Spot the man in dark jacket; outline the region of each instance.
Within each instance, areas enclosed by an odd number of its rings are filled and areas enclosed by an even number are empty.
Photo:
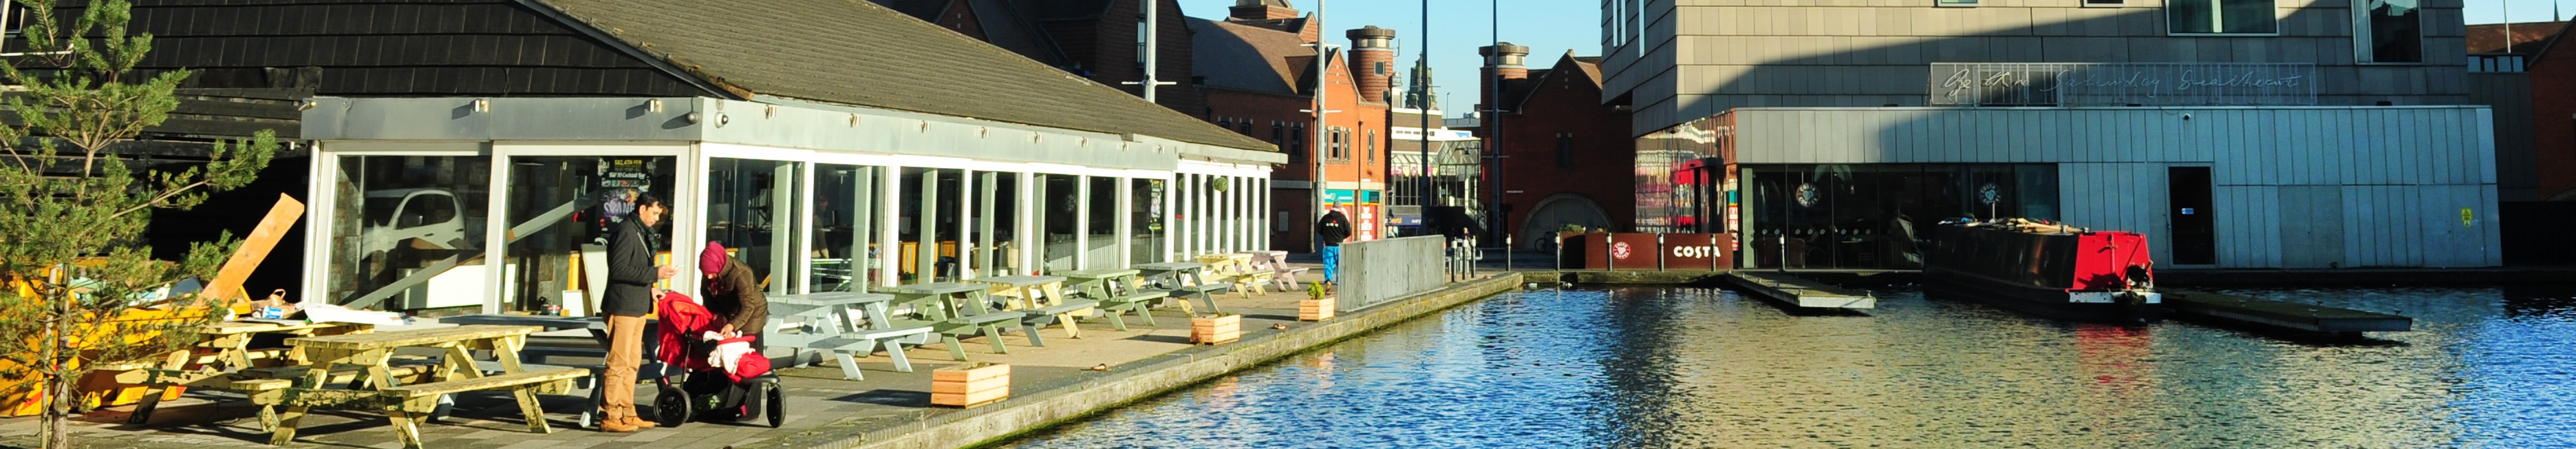
[[[1327,203],[1327,212],[1317,222],[1314,229],[1321,246],[1319,253],[1323,266],[1323,274],[1326,286],[1330,288],[1337,288],[1338,261],[1341,243],[1351,236],[1351,223],[1338,209],[1333,209],[1333,204]]]
[[[635,215],[617,225],[609,245],[609,284],[600,311],[606,315],[610,342],[605,362],[607,366],[602,387],[604,419],[599,428],[607,432],[631,432],[655,427],[655,423],[639,418],[634,407],[636,372],[642,361],[641,346],[644,330],[644,316],[652,312],[660,289],[654,284],[677,273],[671,266],[655,264],[656,244],[662,241],[653,228],[660,223],[669,206],[660,199],[645,193],[636,199]]]
[[[768,311],[760,283],[748,266],[739,260],[731,258],[718,243],[710,242],[699,258],[701,271],[706,277],[701,302],[711,311],[724,318],[728,323],[722,332],[728,334],[754,335],[761,334],[764,328]],[[761,346],[756,340],[754,347]]]

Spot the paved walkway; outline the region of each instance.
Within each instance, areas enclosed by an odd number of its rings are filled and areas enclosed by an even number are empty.
[[[821,442],[841,440],[860,433],[881,432],[889,422],[932,424],[983,411],[929,406],[930,370],[952,365],[943,347],[936,344],[908,351],[917,372],[897,373],[883,355],[859,360],[867,380],[845,381],[833,365],[779,369],[788,395],[784,427],[772,430],[762,421],[739,423],[701,422],[628,434],[606,433],[575,427],[576,413],[586,406],[584,396],[541,396],[554,434],[528,434],[515,404],[504,394],[462,394],[451,418],[420,428],[427,447],[523,448],[656,447],[680,448],[763,447],[811,448]],[[1158,326],[1145,326],[1130,316],[1131,331],[1115,331],[1102,319],[1084,324],[1082,339],[1067,338],[1060,327],[1041,330],[1048,347],[1033,347],[1015,330],[1004,338],[1011,354],[990,354],[990,345],[977,338],[964,342],[973,361],[1011,363],[1014,394],[1086,383],[1121,374],[1121,365],[1163,365],[1159,359],[1184,358],[1217,348],[1188,343],[1190,321],[1175,306],[1156,311]],[[102,410],[79,417],[71,427],[82,447],[153,448],[266,447],[268,435],[257,428],[256,407],[233,393],[191,391],[187,401],[165,402],[150,425],[124,425],[130,406]],[[304,419],[295,447],[347,447],[392,448],[401,446],[380,412],[318,411]],[[1315,324],[1295,321],[1300,292],[1272,292],[1247,299],[1241,294],[1222,295],[1217,301],[1226,311],[1243,315],[1242,328],[1248,340],[1257,333],[1278,333],[1273,324],[1288,324],[1292,333]],[[33,418],[0,418],[0,446],[36,447],[39,421]],[[649,384],[638,388],[638,403],[649,416],[654,394]],[[1113,367],[1107,372],[1089,370],[1100,363]]]

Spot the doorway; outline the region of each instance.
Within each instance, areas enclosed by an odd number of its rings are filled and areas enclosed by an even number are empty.
[[[2216,265],[2216,256],[2214,222],[2211,205],[2212,201],[2211,167],[2170,167],[2168,180],[2172,237],[2173,265]]]

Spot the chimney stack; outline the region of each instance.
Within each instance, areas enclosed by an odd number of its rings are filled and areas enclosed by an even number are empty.
[[[1481,47],[1480,52],[1486,59],[1480,79],[1480,97],[1484,99],[1482,109],[1500,110],[1499,99],[1491,97],[1497,93],[1495,83],[1499,81],[1518,80],[1528,78],[1528,69],[1523,65],[1529,51],[1528,47],[1502,42],[1494,46]],[[1490,113],[1479,111],[1479,115],[1491,115]]]
[[[1245,21],[1282,20],[1299,18],[1301,14],[1285,0],[1237,0],[1236,5],[1229,9],[1231,19]]]
[[[1357,84],[1358,95],[1361,100],[1382,103],[1391,103],[1387,97],[1395,71],[1392,65],[1394,55],[1393,46],[1397,31],[1372,25],[1359,29],[1350,30],[1345,34],[1352,42],[1352,49],[1349,53],[1350,66]]]

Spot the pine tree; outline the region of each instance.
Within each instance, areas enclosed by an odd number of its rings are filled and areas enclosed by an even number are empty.
[[[107,150],[167,120],[180,103],[174,92],[191,73],[183,70],[146,73],[134,69],[151,48],[151,35],[127,36],[130,8],[126,0],[92,0],[76,19],[64,22],[56,17],[56,0],[17,0],[29,11],[21,34],[26,53],[0,65],[0,77],[10,85],[0,126],[0,198],[0,286],[0,365],[15,364],[16,370],[0,375],[18,380],[36,377],[50,403],[43,411],[45,448],[69,447],[66,418],[84,404],[74,386],[95,364],[152,358],[186,348],[196,339],[194,330],[222,313],[205,313],[215,304],[185,296],[147,310],[135,297],[186,277],[208,277],[238,243],[228,233],[214,242],[194,243],[184,262],[153,261],[141,239],[154,209],[190,209],[214,193],[246,185],[268,164],[277,147],[273,132],[263,131],[247,142],[216,142],[207,163],[182,170],[133,170]]]

